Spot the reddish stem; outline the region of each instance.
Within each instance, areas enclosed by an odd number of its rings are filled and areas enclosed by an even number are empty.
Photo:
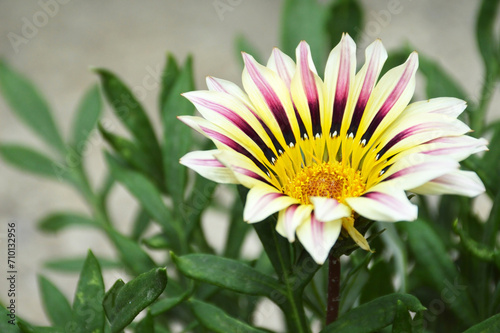
[[[328,285],[327,296],[327,302],[326,325],[327,325],[335,321],[338,317],[339,310],[340,292],[340,276],[341,266],[340,259],[330,254],[329,259]]]

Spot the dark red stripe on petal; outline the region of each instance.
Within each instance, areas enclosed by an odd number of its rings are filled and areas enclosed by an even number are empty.
[[[335,96],[332,113],[332,120],[330,132],[330,136],[335,136],[339,135],[342,123],[349,92],[350,78],[350,68],[351,66],[349,53],[347,47],[347,43],[344,43],[342,51],[340,55],[340,60],[338,77],[336,87]]]
[[[313,136],[321,135],[322,133],[318,93],[316,84],[313,72],[309,68],[309,55],[307,45],[304,41],[300,45],[300,68],[303,86],[307,101],[311,118]]]
[[[232,167],[234,171],[247,176],[255,179],[268,184],[269,185],[273,186],[272,184],[268,182],[269,181],[265,179],[256,173],[252,171],[245,168],[236,166],[232,166]]]
[[[274,164],[275,159],[276,161],[276,156],[272,150],[267,146],[263,140],[253,128],[241,117],[232,110],[220,104],[204,99],[195,97],[191,97],[192,101],[217,113],[224,117],[230,121],[239,128],[252,140],[260,147],[263,153],[270,162]]]
[[[358,129],[368,101],[374,86],[375,81],[377,77],[378,72],[376,67],[379,61],[379,52],[370,59],[367,71],[360,94],[357,101],[353,114],[349,129],[348,128],[347,135],[350,136],[355,137]]]
[[[369,198],[381,203],[382,204],[396,211],[402,212],[401,207],[402,209],[401,203],[393,197],[387,194],[380,192],[371,192],[364,194],[363,197]]]
[[[236,142],[230,138],[214,130],[212,130],[203,126],[199,127],[210,137],[218,141],[237,152],[247,157],[260,169],[265,173],[269,175],[270,174],[269,170],[265,166],[265,165],[255,158],[253,154],[252,154],[246,149]]]
[[[414,61],[410,61],[404,70],[402,75],[393,89],[371,122],[368,128],[363,135],[360,141],[365,145],[369,142],[375,131],[380,124],[396,103],[408,85],[410,81],[413,74],[415,63]]]
[[[282,133],[286,143],[290,146],[295,146],[296,140],[289,120],[283,105],[281,101],[274,90],[267,81],[261,74],[253,62],[248,55],[244,54],[244,60],[248,72],[265,101],[278,124]]]

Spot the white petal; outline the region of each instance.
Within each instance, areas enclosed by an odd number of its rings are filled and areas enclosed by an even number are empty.
[[[484,192],[485,188],[482,182],[475,172],[459,170],[457,170],[439,177],[428,182],[421,186],[411,190],[413,192],[420,194],[435,194],[439,195],[444,194],[456,194],[470,197],[474,197]]]
[[[391,222],[402,221],[402,220],[407,221],[415,220],[417,217],[417,206],[413,205],[408,199],[404,191],[389,184],[382,183],[375,186],[362,196],[361,197],[347,198],[346,201],[351,207],[355,211],[359,214],[371,220]]]
[[[215,158],[232,171],[233,175],[237,179],[237,183],[249,188],[265,183],[269,184],[276,180],[275,178],[271,179],[269,175],[266,174],[260,169],[248,158],[241,154],[228,150],[224,150],[214,154]]]
[[[317,219],[322,222],[327,222],[339,219],[343,217],[347,217],[351,215],[351,210],[348,206],[338,202],[337,200],[332,198],[318,197],[309,197],[310,201],[314,206],[314,212]]]
[[[283,81],[289,89],[291,80],[294,75],[295,71],[295,62],[287,55],[281,51],[277,48],[274,48],[268,61],[267,66],[269,68],[276,72]]]
[[[260,185],[252,188],[248,193],[244,210],[244,220],[250,223],[258,222],[277,212],[290,206],[290,205],[299,203],[297,200],[285,195],[272,186],[266,185]]]
[[[219,151],[217,150],[210,150],[208,151],[195,151],[188,153],[181,158],[180,163],[192,169],[201,175],[206,178],[219,183],[223,183],[240,184],[232,171],[214,157]]]
[[[313,208],[312,205],[292,205],[284,210],[280,211],[276,228],[277,232],[288,239],[291,243],[295,241],[295,234],[297,227],[301,225],[305,221],[310,218],[311,213]]]
[[[311,214],[310,219],[297,228],[297,236],[301,243],[315,261],[317,263],[321,265],[325,262],[331,249],[336,242],[340,233],[342,226],[341,220],[337,220],[325,223],[317,220],[313,214]]]
[[[422,154],[411,154],[400,159],[385,173],[383,182],[390,183],[397,188],[407,190],[417,187],[433,179],[443,175],[459,168],[459,164],[457,161],[447,158],[435,157]]]

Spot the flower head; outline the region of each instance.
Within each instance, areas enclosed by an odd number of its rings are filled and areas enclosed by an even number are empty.
[[[387,54],[380,40],[374,42],[365,50],[366,62],[356,74],[356,44],[347,34],[341,41],[329,54],[323,81],[318,75],[307,42],[301,42],[296,49],[296,63],[278,49],[274,49],[266,66],[259,65],[252,56],[244,53],[243,90],[233,83],[211,77],[206,78],[209,91],[196,91],[183,94],[197,107],[203,117],[179,117],[182,121],[212,140],[218,149],[190,152],[180,162],[205,177],[220,183],[237,183],[249,188],[243,218],[252,224],[278,212],[277,231],[291,242],[297,237],[316,262],[323,264],[343,228],[361,248],[370,249],[367,240],[355,229],[357,215],[373,220],[392,222],[417,219],[417,207],[408,200],[406,191],[422,194],[442,194],[447,193],[474,196],[485,190],[476,173],[460,170],[458,161],[486,148],[486,141],[465,135],[471,129],[456,118],[466,107],[466,102],[453,98],[438,98],[409,104],[414,91],[418,57],[416,52],[412,53],[404,64],[390,70],[378,81]]]

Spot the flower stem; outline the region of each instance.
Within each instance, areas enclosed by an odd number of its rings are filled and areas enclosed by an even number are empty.
[[[338,317],[339,310],[340,292],[340,278],[341,266],[340,259],[331,253],[328,260],[329,262],[328,283],[327,298],[327,302],[326,325],[327,325],[335,321]]]

